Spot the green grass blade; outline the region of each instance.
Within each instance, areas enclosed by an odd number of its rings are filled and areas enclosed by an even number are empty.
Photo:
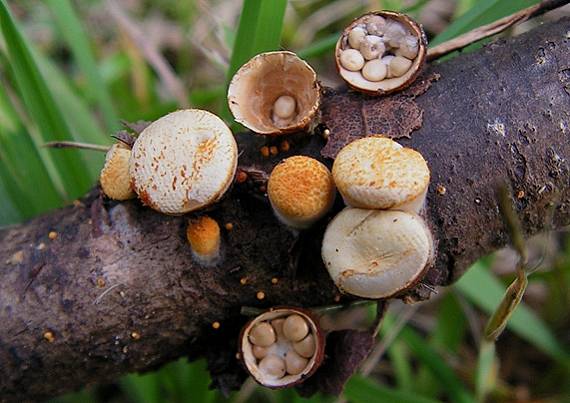
[[[508,0],[482,0],[476,2],[468,11],[448,26],[443,32],[438,35],[430,42],[430,46],[434,46],[453,38],[479,26],[490,23],[496,20],[538,3],[540,0],[520,0],[516,1]]]
[[[0,20],[1,28],[6,44],[11,70],[28,113],[39,129],[41,141],[60,140],[70,140],[71,138],[68,127],[64,120],[37,67],[33,60],[29,47],[16,25],[4,0],[0,0]],[[78,151],[69,150],[65,153],[53,154],[53,151],[45,153],[52,156],[54,164],[65,186],[65,196],[68,200],[85,192],[92,183],[85,171],[85,166]]]
[[[516,309],[507,325],[508,328],[521,337],[556,360],[563,361],[568,359],[568,354],[561,346],[551,331],[543,321],[522,302]],[[475,263],[454,286],[457,290],[478,307],[490,315],[493,312],[502,299],[505,292],[505,288],[498,279],[488,272],[481,263]]]
[[[439,354],[411,328],[407,326],[400,331],[399,339],[406,343],[410,350],[418,360],[428,368],[441,385],[452,401],[466,403],[473,403],[474,399],[454,372]],[[388,314],[384,319],[384,326],[389,327],[393,326],[395,322],[394,316]]]
[[[404,343],[399,340],[394,341],[387,350],[387,354],[390,359],[394,372],[394,374],[398,388],[405,391],[413,391],[413,376],[408,351]]]
[[[318,40],[309,46],[297,52],[298,56],[304,59],[308,59],[322,56],[326,53],[331,52],[335,49],[336,43],[341,33],[335,33]]]
[[[161,397],[160,382],[158,373],[154,372],[145,375],[131,374],[124,377],[119,381],[119,385],[125,396],[128,396],[130,401],[138,403],[161,403],[162,401]]]
[[[0,183],[0,197],[2,209],[11,207],[12,213],[4,213],[0,220],[0,225],[17,222],[29,218],[42,212],[49,208],[54,208],[61,204],[61,200],[32,141],[21,124],[15,110],[10,103],[4,88],[0,85]]]
[[[86,80],[87,86],[91,94],[96,101],[107,127],[107,131],[113,131],[119,129],[119,122],[110,96],[98,70],[96,61],[91,49],[90,43],[79,19],[76,14],[70,1],[68,0],[47,0],[46,3],[50,9],[60,33],[70,48],[74,58],[83,74]]]
[[[287,0],[274,0],[270,1],[262,0],[245,0],[244,2],[234,45],[228,73],[228,83],[239,68],[252,57],[259,53],[279,49],[284,17],[287,4]]]
[[[58,67],[50,60],[39,53],[32,49],[32,52],[41,73],[46,79],[46,83],[56,102],[59,108],[63,113],[64,118],[71,131],[71,135],[74,141],[97,144],[112,144],[111,132],[104,132],[99,123],[90,112],[89,107],[86,103],[76,92],[66,79],[64,75]],[[101,169],[105,157],[104,153],[82,151],[82,156],[87,166],[90,177],[93,182],[97,178]],[[57,156],[56,152],[67,152],[67,150],[55,150],[53,154]]]
[[[475,380],[477,400],[481,402],[487,401],[486,396],[494,389],[497,379],[497,371],[495,349],[495,343],[483,340],[480,347]]]
[[[437,401],[420,396],[416,394],[386,387],[370,379],[362,377],[361,375],[354,375],[347,384],[345,389],[344,396],[352,403],[388,402],[409,403],[434,403]]]

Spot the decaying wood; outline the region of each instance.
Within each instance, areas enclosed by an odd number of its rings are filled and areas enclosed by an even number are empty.
[[[246,318],[240,315],[241,306],[267,307],[288,304],[308,307],[334,303],[337,292],[320,259],[320,242],[327,219],[298,239],[272,216],[260,181],[250,180],[236,184],[226,198],[207,212],[221,224],[232,223],[234,228],[223,233],[224,261],[216,268],[203,268],[194,263],[184,235],[187,217],[169,217],[156,213],[134,201],[117,203],[102,199],[96,189],[78,203],[0,232],[0,401],[25,401],[53,396],[88,384],[113,379],[126,372],[152,369],[179,356],[207,357],[218,386],[228,387],[242,379],[235,356],[237,335]],[[505,244],[508,240],[494,194],[496,181],[505,180],[514,191],[514,202],[527,235],[537,233],[550,225],[544,212],[555,203],[554,227],[570,224],[570,19],[564,19],[506,42],[495,43],[480,51],[429,68],[426,76],[437,73],[441,78],[415,100],[420,109],[421,128],[400,141],[422,152],[432,171],[426,216],[437,241],[438,259],[424,281],[408,298],[424,299],[433,285],[446,285],[458,278],[474,260]],[[373,132],[387,122],[378,121],[373,99],[344,91],[329,91],[324,98],[323,122],[333,129],[328,142]],[[269,172],[272,166],[287,155],[302,154],[318,157],[330,165],[331,161],[319,155],[326,141],[320,136],[290,138],[291,149],[269,158],[261,158],[260,147],[281,142],[241,133],[239,139],[243,172]],[[296,278],[286,277],[293,248],[299,253]],[[216,331],[211,324],[216,321],[222,325]],[[334,211],[343,207],[338,199]],[[258,300],[258,291],[266,296]]]

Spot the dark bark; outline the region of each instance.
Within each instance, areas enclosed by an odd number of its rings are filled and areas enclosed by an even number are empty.
[[[207,212],[222,225],[231,221],[235,228],[223,234],[225,258],[217,268],[203,268],[194,263],[184,235],[188,217],[170,217],[157,214],[136,201],[117,203],[103,200],[96,190],[79,203],[0,232],[0,401],[22,401],[53,396],[95,382],[110,380],[124,373],[151,369],[180,356],[209,356],[220,374],[238,365],[233,356],[238,328],[247,320],[240,315],[240,306],[266,307],[287,304],[309,307],[333,303],[337,293],[320,260],[320,240],[327,220],[303,235],[294,247],[295,236],[276,221],[257,185],[250,182],[235,186],[225,200]],[[570,19],[564,19],[512,40],[490,45],[483,50],[428,68],[442,77],[415,100],[423,112],[423,125],[401,142],[422,152],[433,171],[426,214],[438,244],[438,258],[424,281],[428,285],[446,285],[458,278],[474,260],[504,245],[508,241],[493,192],[497,180],[505,180],[519,196],[514,202],[528,236],[549,227],[548,206],[555,203],[554,227],[570,224]],[[366,135],[384,127],[374,99],[343,91],[327,93],[323,111],[324,123],[333,129],[330,141],[342,141],[343,132]],[[293,137],[291,151],[264,160],[258,150],[267,141],[262,137],[240,134],[241,166],[267,171],[283,157],[294,154],[319,155],[325,141],[320,137]],[[296,278],[286,278],[292,250],[301,251]],[[420,284],[412,296],[424,299],[429,288]],[[55,241],[48,238],[50,230],[59,233]],[[260,289],[266,294],[262,301],[255,297]],[[211,328],[214,321],[221,322],[218,331]],[[445,194],[438,193],[438,185],[446,188]],[[247,284],[241,285],[240,278],[247,278]],[[343,206],[337,200],[336,211]]]

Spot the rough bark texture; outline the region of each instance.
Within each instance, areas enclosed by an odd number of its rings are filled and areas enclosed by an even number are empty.
[[[203,268],[194,263],[184,236],[188,217],[169,217],[153,212],[136,201],[117,203],[103,200],[96,190],[80,202],[0,233],[0,401],[20,401],[44,398],[75,389],[83,385],[113,379],[126,372],[152,369],[178,356],[208,356],[214,374],[234,374],[232,379],[216,377],[219,387],[239,381],[241,374],[230,370],[238,364],[234,356],[238,329],[247,319],[239,315],[240,306],[267,307],[284,304],[314,306],[333,303],[337,293],[320,260],[320,242],[327,218],[295,243],[295,236],[275,220],[264,196],[251,181],[234,187],[225,200],[207,212],[222,224],[233,223],[233,230],[223,233],[225,258],[217,268]],[[493,44],[483,50],[428,68],[442,77],[415,101],[423,111],[423,125],[401,142],[422,152],[433,171],[426,214],[438,243],[438,258],[423,282],[433,285],[446,285],[458,278],[474,260],[508,242],[494,195],[495,182],[503,178],[519,196],[514,201],[528,235],[550,226],[545,213],[551,203],[556,203],[554,226],[570,224],[570,20],[564,19],[512,40]],[[323,122],[333,129],[330,141],[339,141],[344,130],[364,135],[384,126],[374,112],[374,99],[344,91],[327,93],[323,110]],[[267,172],[283,157],[294,154],[319,156],[325,141],[318,135],[309,139],[293,136],[291,150],[263,160],[258,151],[266,139],[246,134],[239,136],[242,166]],[[295,252],[301,253],[295,279],[286,277]],[[424,299],[428,288],[420,284],[412,296]],[[260,289],[266,295],[262,301],[255,296]],[[221,322],[218,331],[211,328],[214,321]],[[59,235],[53,240],[47,236],[52,230]],[[338,199],[334,211],[343,207]]]

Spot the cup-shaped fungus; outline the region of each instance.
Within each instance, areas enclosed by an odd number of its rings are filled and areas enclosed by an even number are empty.
[[[303,130],[310,124],[318,110],[320,102],[320,89],[315,71],[304,61],[291,52],[285,51],[263,53],[255,56],[240,68],[231,80],[228,91],[228,103],[235,120],[257,133],[268,135],[278,135]]]
[[[331,277],[337,286],[342,292],[365,298],[376,299],[390,297],[409,289],[419,282],[431,263],[433,255],[433,242],[430,230],[417,214],[400,211],[358,209],[349,207],[340,212],[327,227],[322,244],[322,258]]]
[[[296,385],[313,374],[323,361],[325,339],[317,320],[307,311],[299,308],[287,307],[277,307],[265,312],[253,319],[242,329],[239,348],[241,358],[249,374],[261,385],[271,388],[283,388]]]
[[[354,89],[373,95],[381,95],[400,90],[410,85],[418,75],[425,61],[427,49],[427,41],[421,26],[406,15],[389,11],[379,11],[366,14],[354,20],[343,32],[336,45],[335,56],[338,71],[343,79]]]
[[[347,206],[370,209],[396,209],[417,212],[423,207],[430,179],[430,172],[426,162],[420,153],[412,149],[403,147],[393,140],[378,136],[372,136],[357,140],[344,147],[338,154],[334,162],[332,172],[335,183]]]
[[[191,247],[193,256],[199,263],[207,266],[215,264],[220,259],[220,249],[221,241],[220,228],[217,222],[209,216],[202,216],[200,217],[189,221],[186,232],[187,239]]]
[[[312,158],[304,156],[293,156],[282,161],[274,168],[270,175],[267,188],[269,200],[277,218],[286,225],[296,229],[304,229],[309,227],[327,213],[333,204],[335,195],[335,188],[333,178],[328,168],[320,162]]]
[[[135,142],[129,165],[132,187],[144,204],[162,213],[176,215],[187,213],[208,206],[219,200],[231,185],[237,167],[238,151],[232,132],[220,118],[210,112],[194,109],[176,111],[157,120],[144,129]]]
[[[116,200],[127,200],[136,197],[136,195],[131,188],[129,172],[129,161],[131,154],[131,150],[125,145],[118,143],[113,145],[107,153],[104,165],[100,175],[100,181],[101,187],[105,195],[110,198]]]

